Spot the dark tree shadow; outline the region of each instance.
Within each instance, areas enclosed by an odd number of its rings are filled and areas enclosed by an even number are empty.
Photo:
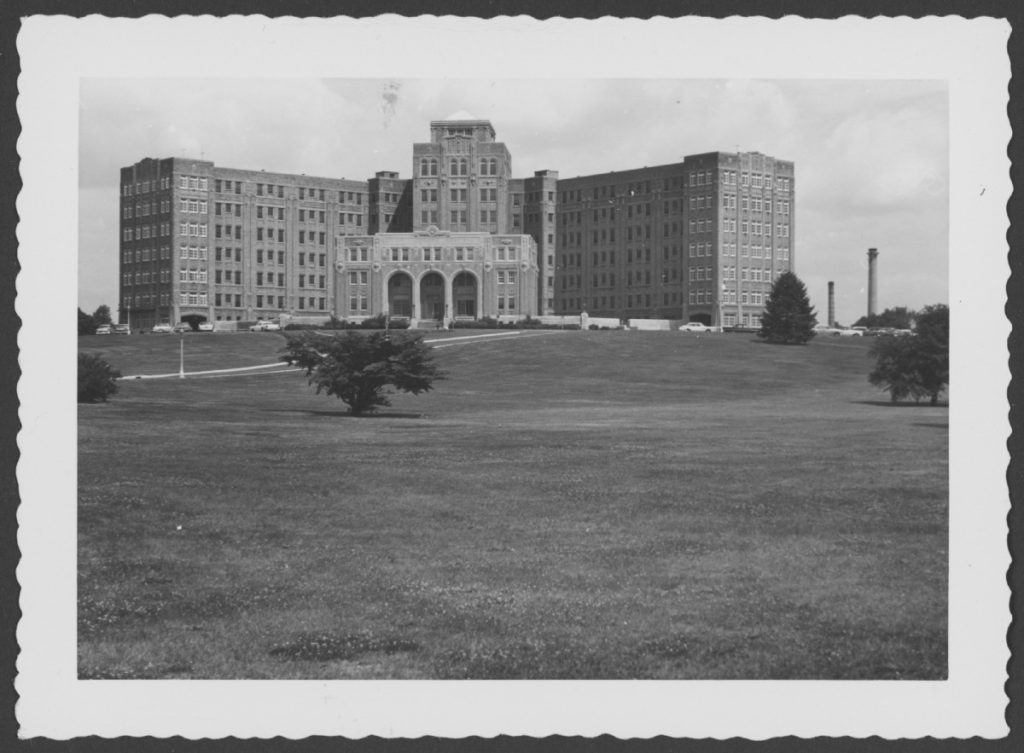
[[[407,419],[420,419],[424,417],[423,414],[415,413],[384,411],[369,412],[357,415],[352,414],[347,410],[310,410],[303,412],[309,415],[323,416],[335,418],[362,419],[386,419],[390,418]]]
[[[890,407],[896,409],[903,408],[912,409],[916,408],[920,409],[927,408],[949,408],[948,400],[944,401],[939,401],[936,405],[932,405],[927,399],[920,402],[908,401],[901,401],[893,402],[889,400],[860,400],[850,402],[856,404],[884,407]]]

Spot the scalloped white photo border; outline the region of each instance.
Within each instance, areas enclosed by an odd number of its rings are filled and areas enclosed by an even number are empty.
[[[583,735],[770,738],[775,736],[1000,737],[1005,735],[1006,632],[1010,621],[1006,542],[1008,405],[1005,300],[1009,183],[1007,98],[1009,23],[996,19],[926,18],[813,20],[752,18],[620,20],[413,18],[386,16],[363,20],[244,17],[148,17],[136,19],[27,17],[17,40],[22,65],[17,106],[23,130],[19,143],[23,189],[18,199],[20,355],[19,525],[21,605],[16,712],[22,737],[150,735],[196,737],[347,736]],[[73,303],[77,297],[79,83],[84,77],[466,77],[463,59],[472,59],[475,78],[625,78],[934,79],[948,81],[950,108],[950,221],[949,250],[952,374],[957,394],[950,407],[949,679],[944,681],[229,681],[79,681],[76,677],[76,408],[73,380],[77,347]],[[516,50],[514,71],[507,67],[510,56],[489,54],[496,50]],[[458,45],[463,56],[438,55],[446,45]],[[722,49],[745,49],[746,55],[722,55]]]

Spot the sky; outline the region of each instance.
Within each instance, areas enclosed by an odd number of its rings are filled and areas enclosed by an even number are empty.
[[[220,166],[363,180],[384,169],[411,178],[412,144],[429,140],[429,122],[462,110],[489,121],[511,152],[514,177],[526,177],[543,168],[567,177],[678,162],[686,155],[714,151],[757,151],[796,163],[795,267],[822,321],[827,317],[827,282],[835,281],[837,321],[848,325],[867,312],[867,248],[878,247],[878,309],[948,303],[949,153],[949,99],[946,83],[937,80],[543,79],[83,78],[79,89],[79,306],[89,313],[101,304],[117,306],[118,170],[147,157],[204,158]]]

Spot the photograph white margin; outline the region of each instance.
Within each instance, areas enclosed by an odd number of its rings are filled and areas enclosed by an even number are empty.
[[[1005,735],[1006,631],[1010,621],[1006,539],[1008,403],[1006,294],[1009,179],[1007,99],[1009,23],[999,19],[926,18],[810,20],[749,18],[624,20],[412,18],[385,16],[364,20],[244,17],[112,18],[25,18],[18,38],[21,192],[18,201],[20,357],[19,580],[21,588],[16,713],[21,737],[152,735],[190,737],[420,736],[583,735],[768,738],[777,736],[998,737]],[[952,376],[956,397],[950,404],[950,519],[949,678],[943,681],[210,681],[79,681],[76,677],[76,407],[72,382],[76,353],[72,303],[77,297],[78,114],[79,81],[85,77],[465,77],[468,69],[475,78],[691,78],[940,79],[948,82],[950,102],[950,283]],[[516,50],[514,73],[498,50]],[[55,221],[53,206],[68,209]]]

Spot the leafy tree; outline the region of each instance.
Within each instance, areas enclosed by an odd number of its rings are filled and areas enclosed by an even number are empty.
[[[375,332],[365,334],[349,331],[344,333],[328,334],[306,332],[290,337],[283,360],[305,369],[310,384],[315,384],[318,392],[325,391],[346,403],[354,416],[391,404],[384,389],[390,386],[400,391],[416,394],[430,390],[434,381],[445,377],[433,361],[431,350],[418,335]]]
[[[917,401],[929,396],[932,406],[937,404],[939,396],[947,386],[949,377],[948,343],[949,331],[948,307],[942,304],[927,307],[918,314],[916,337],[881,337],[873,343],[869,353],[877,362],[868,377],[870,383],[888,391],[893,402],[909,397]]]
[[[112,368],[108,362],[98,355],[80,353],[78,357],[78,403],[86,403],[105,402],[109,396],[113,395],[118,389],[116,382],[121,376],[120,372]]]
[[[95,334],[98,325],[97,324],[93,316],[90,315],[78,308],[78,336]]]
[[[949,381],[949,308],[941,303],[925,307],[916,317],[916,335],[914,339],[922,349],[923,366],[922,381],[923,387],[930,396],[932,405],[937,404],[939,394],[944,391]]]
[[[92,317],[98,327],[99,325],[112,323],[109,306],[104,304],[99,306],[93,313]]]
[[[790,344],[806,344],[814,335],[814,327],[817,322],[814,310],[810,304],[805,285],[793,272],[784,272],[776,279],[766,303],[761,326],[758,336],[771,343]]]

